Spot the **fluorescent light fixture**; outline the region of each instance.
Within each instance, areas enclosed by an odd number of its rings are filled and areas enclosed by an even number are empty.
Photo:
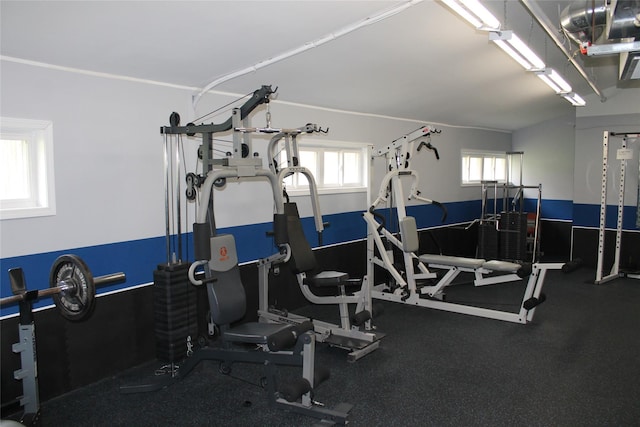
[[[555,93],[560,95],[574,106],[585,106],[586,102],[580,95],[572,91],[572,87],[560,74],[553,69],[549,68],[535,71],[536,75],[550,87]]]
[[[567,93],[561,94],[562,97],[568,101],[574,106],[581,107],[579,106],[584,106],[586,105],[586,101],[578,94],[574,92],[569,92],[571,93]]]
[[[542,80],[558,94],[563,93],[568,93],[572,91],[572,88],[568,82],[559,74],[555,70],[550,68],[543,69],[545,70],[536,71],[537,76]]]
[[[485,30],[500,30],[500,21],[477,0],[442,0],[443,2],[459,15],[473,25],[476,29]]]
[[[538,77],[542,80],[558,94],[575,106],[585,106],[586,102],[581,96],[572,91],[570,84],[558,73],[553,69],[547,68],[544,62],[512,31],[500,31],[500,21],[477,0],[440,0],[477,29],[489,31],[489,39],[497,45],[523,67],[526,71],[534,71]]]
[[[544,69],[545,65],[543,61],[512,31],[502,31],[498,32],[489,32],[489,39],[495,43],[528,71]]]

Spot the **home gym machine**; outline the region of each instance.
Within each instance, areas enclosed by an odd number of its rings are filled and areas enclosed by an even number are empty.
[[[288,264],[296,277],[301,291],[307,300],[313,304],[338,305],[340,324],[314,319],[313,323],[316,334],[316,340],[348,351],[348,361],[355,361],[377,349],[384,334],[376,331],[371,323],[371,312],[362,306],[362,287],[367,285],[360,280],[350,279],[347,273],[332,271],[318,271],[315,256],[304,234],[296,203],[286,202],[285,207],[287,229],[291,254]],[[311,171],[299,163],[299,152],[297,138],[301,133],[308,133],[313,130],[308,125],[292,131],[278,133],[271,138],[268,146],[269,166],[272,173],[277,176],[277,180],[282,186],[285,178],[295,174],[301,174],[307,179],[314,216],[314,221],[320,244],[324,225],[320,211],[316,181]],[[267,258],[259,261],[260,296],[259,301],[261,318],[269,321],[299,325],[309,321],[307,317],[269,306],[269,271],[276,271],[283,260]],[[337,294],[319,296],[311,288],[336,289]],[[286,162],[278,162],[278,157],[284,149]],[[358,290],[348,295],[346,287],[357,287]],[[356,306],[352,316],[349,310],[349,304]],[[286,193],[281,186],[281,192]]]
[[[79,321],[87,318],[94,311],[96,287],[124,281],[126,277],[124,273],[115,273],[98,277],[94,277],[85,262],[79,256],[67,254],[57,258],[51,267],[49,279],[49,288],[41,290],[27,290],[25,275],[21,267],[10,269],[8,273],[13,295],[0,299],[0,306],[19,303],[19,341],[12,346],[13,353],[20,353],[21,368],[14,371],[14,378],[22,383],[23,394],[19,401],[23,409],[19,422],[27,426],[40,426],[40,406],[37,377],[37,362],[33,305],[36,300],[48,296],[53,297],[54,302],[61,315],[70,321]]]
[[[387,147],[377,152],[378,156],[385,157],[388,171],[382,181],[377,198],[363,217],[368,226],[367,245],[367,279],[370,286],[367,299],[376,299],[519,323],[527,323],[532,320],[537,306],[545,300],[542,288],[547,270],[562,268],[563,264],[555,263],[529,265],[503,261],[456,257],[432,254],[418,255],[419,241],[415,218],[406,214],[405,201],[414,199],[441,207],[446,217],[446,211],[441,203],[420,196],[418,189],[418,173],[410,168],[410,163],[421,148],[430,148],[439,160],[437,149],[430,143],[430,135],[440,132],[431,126],[425,126],[394,141]],[[445,301],[445,290],[462,271],[474,274],[474,286],[480,286],[514,281],[529,277],[519,311],[515,313],[478,307],[459,303]],[[384,216],[375,209],[386,208],[395,209],[400,232],[396,235],[387,229]],[[386,273],[387,279],[379,282],[374,275],[377,268]],[[404,194],[403,185],[410,184],[409,196]],[[397,253],[403,258],[398,262],[394,258]],[[439,276],[435,270],[443,271],[444,275]]]
[[[290,257],[283,198],[276,175],[262,166],[262,159],[253,151],[251,135],[255,133],[267,134],[294,131],[272,128],[268,112],[265,128],[250,127],[248,114],[261,104],[268,104],[274,91],[270,86],[263,86],[254,92],[252,98],[240,108],[234,108],[231,117],[221,125],[209,124],[180,126],[178,113],[171,114],[171,126],[160,128],[165,137],[185,135],[200,135],[202,142],[198,152],[203,166],[203,175],[187,174],[187,197],[197,201],[195,222],[193,226],[194,263],[186,263],[186,276],[191,284],[206,287],[209,308],[208,321],[216,336],[214,341],[205,342],[198,348],[191,349],[179,365],[173,364],[169,374],[152,384],[122,387],[121,391],[127,393],[157,390],[185,377],[203,360],[216,360],[220,362],[220,373],[230,374],[234,362],[262,364],[266,372],[260,383],[267,392],[269,403],[276,407],[321,419],[326,423],[346,424],[352,405],[341,403],[331,410],[312,399],[317,386],[329,376],[327,371],[315,363],[315,338],[311,321],[296,325],[261,322],[240,322],[246,314],[247,306],[246,296],[239,269],[235,238],[230,234],[218,234],[215,219],[213,193],[214,189],[223,190],[228,181],[268,182],[273,196],[273,211],[274,240],[278,250],[269,259],[286,261]],[[232,132],[232,150],[219,157],[214,157],[213,133]],[[301,367],[301,376],[289,382],[278,384],[277,366]],[[308,132],[318,130],[314,125]]]
[[[601,199],[600,208],[597,263],[595,284],[602,284],[620,277],[627,277],[640,279],[640,274],[636,273],[625,272],[620,266],[623,229],[624,195],[625,191],[625,174],[628,161],[634,159],[633,150],[628,144],[635,142],[640,138],[640,132],[616,132],[604,131],[603,138],[603,153]],[[620,147],[616,152],[616,159],[620,161],[616,228],[614,262],[608,274],[604,273],[606,221],[607,197],[607,173],[609,169],[609,153],[610,137],[621,139]],[[640,229],[640,164],[639,166],[638,199],[638,209],[636,227]]]
[[[524,152],[506,152],[506,182],[499,182],[495,180],[481,180],[481,200],[482,212],[479,220],[473,221],[478,223],[478,246],[477,257],[482,258],[534,263],[540,259],[541,255],[540,241],[541,237],[540,228],[541,194],[542,189],[541,184],[534,186],[523,185],[522,181],[523,159]],[[535,212],[525,212],[525,191],[537,191]],[[491,211],[490,195],[493,191],[493,206]],[[501,204],[498,203],[500,188],[502,192]]]

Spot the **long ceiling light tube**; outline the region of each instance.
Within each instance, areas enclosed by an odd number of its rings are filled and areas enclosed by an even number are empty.
[[[500,21],[477,0],[441,0],[449,7],[470,23],[477,29],[484,30],[496,30],[500,29]]]
[[[553,69],[547,68],[543,70],[536,71],[537,76],[556,92],[558,94],[571,92],[572,88],[568,82],[558,73]]]
[[[528,0],[520,0],[521,4],[527,9],[532,16],[538,23],[572,64],[580,75],[581,75],[591,88],[600,98],[601,102],[605,102],[607,98],[603,93],[589,77],[581,65],[565,47],[562,41],[556,34],[556,29],[554,29],[552,25],[548,23],[548,19],[544,13],[535,2]]]
[[[576,107],[581,107],[586,105],[586,101],[578,94],[573,91],[569,83],[558,73],[554,69],[548,68],[541,70],[534,70],[535,74],[553,90],[559,95]]]
[[[289,50],[245,68],[222,76],[214,80],[203,88],[196,94],[192,97],[192,106],[194,110],[202,96],[207,92],[219,85],[234,78],[254,72],[260,69],[326,43],[364,27],[381,21],[397,14],[414,5],[424,0],[407,0],[395,6],[384,10],[331,33],[293,49]]]
[[[543,60],[539,58],[535,52],[512,31],[508,30],[501,30],[499,21],[477,0],[440,0],[455,12],[469,22],[477,29],[489,32],[489,39],[522,66],[525,70],[533,72],[555,92],[575,106],[583,106],[587,104],[582,97],[573,91],[571,86],[561,75],[551,68],[547,68]],[[543,24],[538,21],[543,28],[551,36]]]
[[[495,43],[528,71],[545,68],[545,64],[516,34],[511,31],[502,31],[498,32],[489,32],[489,39]]]
[[[574,92],[569,92],[571,93],[561,94],[562,97],[568,101],[573,105],[579,107],[584,106],[586,105],[586,101],[578,94]]]

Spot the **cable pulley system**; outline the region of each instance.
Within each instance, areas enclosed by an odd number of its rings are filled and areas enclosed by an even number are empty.
[[[277,90],[268,85],[263,85],[251,94],[241,107],[232,108],[230,117],[220,123],[190,123],[182,126],[180,115],[175,112],[170,115],[169,120],[170,125],[161,127],[160,132],[165,138],[165,195],[167,258],[169,264],[183,261],[182,244],[183,217],[181,212],[186,209],[184,196],[187,202],[196,202],[196,214],[209,224],[211,231],[216,229],[213,207],[213,195],[204,196],[204,192],[224,188],[229,179],[238,180],[251,177],[271,175],[271,171],[262,169],[262,160],[253,147],[252,134],[269,135],[273,138],[293,138],[302,134],[319,133],[326,134],[329,130],[312,123],[296,128],[283,128],[271,126],[270,100]],[[182,140],[183,135],[190,137],[197,137],[202,141],[197,149],[198,171],[189,171],[185,163]],[[251,126],[249,116],[257,107],[266,106],[266,127]],[[238,99],[194,120],[197,122],[239,101]],[[223,138],[214,138],[214,134],[223,134]],[[280,179],[274,175],[267,178],[275,180]],[[228,135],[230,140],[223,139]]]

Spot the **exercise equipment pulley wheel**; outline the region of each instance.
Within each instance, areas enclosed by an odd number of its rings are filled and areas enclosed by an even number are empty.
[[[78,256],[69,254],[58,257],[53,264],[50,271],[48,289],[28,291],[25,284],[24,274],[21,268],[14,268],[9,270],[12,291],[14,295],[0,299],[1,306],[16,302],[29,301],[51,295],[56,306],[64,318],[75,321],[86,318],[91,312],[93,308],[97,286],[125,281],[126,277],[122,272],[105,275],[94,278],[87,264]]]

